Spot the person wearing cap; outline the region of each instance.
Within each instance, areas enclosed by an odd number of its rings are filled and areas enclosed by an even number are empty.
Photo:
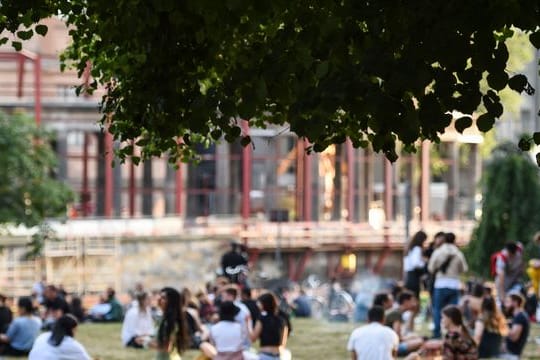
[[[241,310],[231,301],[224,301],[219,308],[219,315],[220,321],[211,327],[210,332],[210,340],[217,350],[217,355],[212,359],[217,360],[243,360],[243,340],[241,324],[235,320],[235,318]]]

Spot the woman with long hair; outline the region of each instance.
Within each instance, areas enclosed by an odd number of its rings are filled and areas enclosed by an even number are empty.
[[[185,313],[183,309],[184,300],[182,295],[175,289],[168,287],[164,287],[160,292],[158,304],[163,314],[162,319],[158,327],[156,340],[150,343],[150,347],[157,349],[157,360],[181,360],[180,354],[188,348],[189,342],[189,338]]]
[[[148,341],[154,330],[154,324],[151,312],[149,295],[145,292],[136,293],[136,302],[126,313],[123,323],[121,333],[122,342],[126,347],[143,348]]]
[[[423,231],[419,231],[414,234],[409,244],[403,263],[405,275],[405,288],[411,291],[419,298],[421,279],[422,276],[425,272],[426,263],[423,257],[423,245],[427,238],[427,234]]]
[[[475,323],[474,335],[474,339],[478,346],[478,350],[479,358],[492,358],[500,356],[503,339],[508,333],[508,326],[505,318],[499,309],[497,308],[496,303],[493,297],[485,297],[482,302],[480,315]]]
[[[29,360],[89,360],[91,359],[82,344],[74,339],[76,329],[78,325],[77,319],[72,314],[66,314],[59,318],[54,324],[51,331],[41,334],[36,340],[29,354]]]
[[[259,357],[260,360],[279,360],[281,351],[285,349],[288,333],[288,328],[285,320],[279,314],[277,299],[275,295],[271,293],[265,293],[258,298],[258,302],[261,309],[261,316],[256,322],[254,329],[250,335],[251,341],[260,340]]]

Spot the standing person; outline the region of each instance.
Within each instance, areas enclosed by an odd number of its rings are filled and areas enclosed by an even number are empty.
[[[27,356],[35,340],[38,336],[40,331],[41,325],[41,320],[33,315],[33,305],[31,297],[21,297],[18,301],[18,310],[19,316],[9,325],[6,334],[0,334],[0,343],[5,344],[1,347],[0,354],[2,355],[15,356]]]
[[[33,285],[32,290],[32,296],[36,299],[39,304],[42,304],[44,301],[44,294],[46,287],[46,277],[42,276],[40,281],[37,282]]]
[[[58,319],[53,326],[52,331],[41,334],[36,340],[29,354],[29,360],[89,360],[91,359],[82,344],[74,339],[76,329],[78,324],[77,320],[74,316],[67,314]]]
[[[447,233],[445,237],[445,243],[435,250],[429,262],[428,267],[429,272],[436,275],[434,284],[433,303],[433,319],[434,327],[433,334],[434,338],[441,338],[441,332],[440,327],[441,321],[441,312],[444,307],[451,304],[456,306],[459,302],[460,288],[461,288],[460,275],[468,270],[468,267],[464,255],[455,244],[455,235],[452,233]]]
[[[428,269],[428,264],[435,250],[441,246],[445,242],[446,234],[441,231],[435,234],[432,242],[428,246],[424,253],[424,257],[426,260],[426,270],[427,274],[425,288],[429,292],[430,297],[430,301],[433,296],[435,277],[436,274],[431,274]]]
[[[528,266],[526,272],[530,279],[532,286],[534,290],[534,295],[538,298],[539,294],[540,282],[540,232],[537,232],[533,238],[533,242],[535,246],[535,254],[533,254],[533,258],[529,261]]]
[[[285,348],[288,334],[288,330],[285,319],[279,315],[278,305],[276,296],[272,293],[265,293],[259,297],[258,301],[261,307],[261,314],[250,336],[251,341],[255,342],[258,338],[260,340],[259,357],[260,360],[279,360],[281,351]]]
[[[347,350],[351,352],[352,360],[391,360],[395,358],[397,354],[397,350],[399,342],[399,337],[393,330],[388,327],[383,325],[385,321],[384,309],[379,306],[374,306],[368,310],[368,320],[369,324],[356,329],[350,335],[347,346]]]
[[[442,311],[442,325],[447,331],[444,340],[430,340],[425,344],[424,349],[430,351],[437,350],[442,351],[442,358],[446,360],[454,359],[467,360],[474,360],[478,359],[478,350],[475,342],[469,333],[463,321],[463,318],[460,309],[454,305],[447,305]]]
[[[256,301],[252,299],[252,291],[250,288],[244,287],[241,291],[241,301],[248,309],[250,313],[252,321],[252,326],[255,326],[255,322],[256,322],[260,315],[260,310],[258,306]]]
[[[238,283],[240,272],[247,271],[247,267],[248,263],[247,259],[241,254],[240,249],[240,244],[235,242],[231,242],[230,246],[230,250],[222,256],[221,261],[222,274],[228,278],[232,283]]]
[[[157,350],[157,355],[156,360],[181,360],[180,354],[188,348],[189,340],[189,336],[187,330],[187,322],[185,317],[185,313],[182,308],[184,302],[180,293],[175,289],[168,287],[164,287],[160,292],[158,303],[163,315],[162,319],[158,327],[156,339],[148,344]]]
[[[9,326],[13,319],[12,312],[8,305],[6,303],[7,299],[5,295],[1,294],[0,295],[0,334],[4,334],[7,330]]]
[[[425,271],[425,262],[423,256],[423,245],[427,239],[427,234],[423,231],[417,231],[412,238],[408,247],[407,254],[405,255],[403,263],[405,275],[405,288],[413,292],[419,300],[421,279]]]
[[[524,298],[518,293],[510,293],[505,300],[505,310],[512,318],[510,328],[506,340],[506,349],[507,351],[506,358],[513,359],[519,359],[526,344],[530,329],[530,323],[527,315],[524,310]]]
[[[501,251],[492,255],[492,262],[495,261],[495,283],[498,297],[502,303],[506,297],[506,294],[513,292],[518,292],[522,290],[522,278],[524,274],[523,251],[521,244],[509,241]]]
[[[478,352],[479,358],[496,358],[500,356],[503,338],[507,335],[508,331],[506,320],[501,312],[497,308],[495,299],[492,297],[487,297],[482,300],[480,315],[475,323],[474,332],[474,339],[478,347]]]
[[[151,313],[150,304],[150,298],[146,292],[135,294],[136,305],[130,307],[126,314],[122,325],[121,336],[123,345],[127,347],[142,348],[154,331],[154,324]]]

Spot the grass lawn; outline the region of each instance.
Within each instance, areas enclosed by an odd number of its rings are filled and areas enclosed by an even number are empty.
[[[303,360],[322,359],[351,359],[346,350],[346,345],[349,334],[357,325],[353,324],[329,323],[313,320],[293,319],[294,332],[289,340],[289,348],[293,355],[293,359]],[[120,324],[83,324],[78,329],[77,338],[84,344],[91,356],[103,360],[138,359],[153,359],[153,352],[145,350],[131,350],[122,347],[120,340]],[[540,336],[540,325],[534,324],[532,328],[532,333],[529,339],[523,359],[540,359],[540,347],[534,341],[534,337]],[[197,356],[198,352],[188,352],[183,355],[183,360],[194,360]]]

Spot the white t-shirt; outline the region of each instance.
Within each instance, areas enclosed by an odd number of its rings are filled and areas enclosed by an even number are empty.
[[[404,258],[403,264],[405,273],[406,272],[412,271],[418,268],[422,268],[425,266],[425,262],[422,257],[422,248],[419,246],[414,246],[407,254]]]
[[[210,336],[211,340],[215,345],[218,352],[232,352],[242,350],[243,345],[242,340],[242,331],[241,326],[238,322],[224,321],[220,321],[216,324],[210,328]]]
[[[392,329],[377,322],[373,322],[369,324],[356,329],[352,333],[349,339],[347,347],[348,351],[355,351],[358,360],[394,360],[393,351],[396,350],[399,344],[399,339],[397,334]]]
[[[127,311],[123,322],[121,335],[123,344],[126,345],[133,337],[137,336],[152,335],[154,332],[154,323],[151,314],[151,310],[149,307],[144,313],[139,310],[139,306],[137,305],[132,307]]]
[[[48,342],[52,332],[46,332],[37,337],[27,359],[32,360],[92,360],[81,344],[73,338],[69,336],[65,336],[59,346],[53,346]]]
[[[248,308],[242,302],[238,301],[234,301],[234,305],[241,309],[235,317],[235,321],[239,323],[241,326],[244,349],[248,350],[251,346],[251,342],[249,338],[250,329],[247,326],[251,327],[251,321],[247,319],[251,319],[251,314]]]

